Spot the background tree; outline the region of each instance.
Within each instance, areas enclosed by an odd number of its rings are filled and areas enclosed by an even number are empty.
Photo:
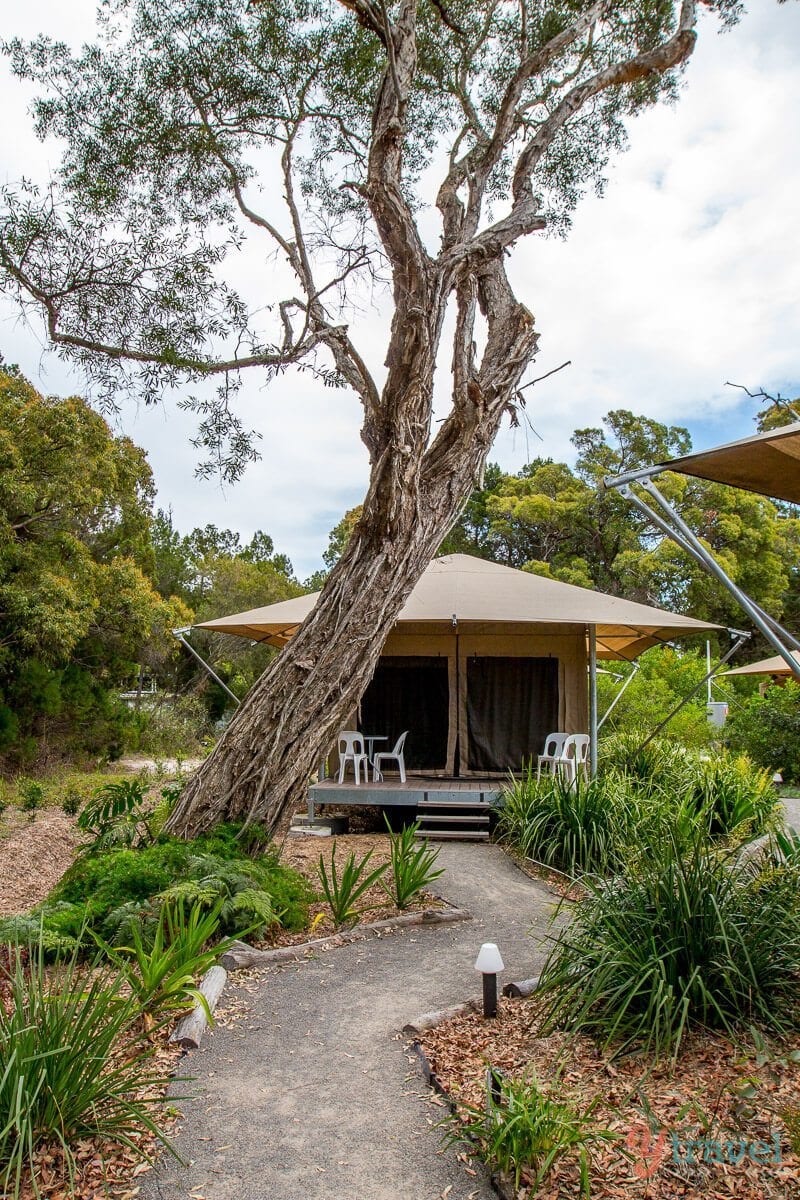
[[[653,605],[689,612],[698,618],[741,627],[746,619],[725,590],[687,555],[640,517],[617,493],[599,488],[603,477],[655,463],[691,450],[689,433],[619,409],[607,415],[603,428],[578,430],[572,440],[578,451],[575,467],[538,459],[513,476],[490,467],[485,488],[474,493],[459,521],[442,545],[445,552],[461,549],[526,570]],[[786,507],[750,493],[692,477],[664,473],[658,483],[685,520],[713,552],[734,580],[776,617],[782,617],[792,602],[796,573],[800,564],[800,520]]]
[[[514,294],[506,270],[507,254],[519,239],[546,228],[563,229],[580,194],[601,183],[608,156],[623,144],[625,117],[677,91],[677,71],[695,49],[697,0],[521,0],[517,3],[426,0],[181,0],[120,0],[106,9],[105,41],[75,56],[47,39],[9,46],[15,72],[45,88],[34,114],[40,134],[60,137],[65,147],[58,188],[42,196],[25,188],[8,193],[0,230],[0,266],[22,302],[39,306],[54,344],[79,361],[106,392],[131,375],[148,400],[169,384],[219,379],[220,392],[195,398],[211,460],[234,478],[255,450],[235,411],[233,392],[242,370],[259,369],[269,378],[292,365],[356,392],[363,406],[362,437],[370,455],[370,479],[361,517],[310,618],[248,696],[221,742],[188,786],[172,817],[172,830],[193,833],[227,815],[275,822],[302,794],[312,764],[366,686],[389,628],[478,478],[504,413],[513,413],[538,340],[530,310]],[[377,382],[347,328],[344,309],[384,272],[390,283],[393,308],[382,383]],[[222,265],[246,238],[247,260],[279,254],[283,301],[250,305],[223,279]],[[432,426],[434,376],[449,307],[453,308],[450,413]],[[439,219],[438,246],[427,245],[420,216],[434,197]],[[736,13],[731,0],[707,0],[724,18]]]
[[[177,597],[161,598],[152,585],[153,552],[149,534],[152,477],[143,452],[126,438],[113,436],[105,421],[81,399],[42,398],[13,367],[0,371],[0,753],[8,765],[26,762],[37,754],[77,752],[104,754],[123,747],[125,714],[116,697],[122,685],[129,685],[142,661],[159,668],[175,653],[168,629],[191,620],[191,612]]]

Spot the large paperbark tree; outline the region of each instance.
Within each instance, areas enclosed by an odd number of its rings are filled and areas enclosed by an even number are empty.
[[[235,478],[254,454],[253,441],[236,410],[236,386],[247,371],[270,379],[290,367],[315,372],[322,383],[350,387],[360,399],[371,472],[362,515],[311,616],[250,692],[214,751],[185,788],[169,824],[174,832],[193,835],[223,818],[259,820],[272,827],[302,798],[310,771],[364,691],[397,614],[476,483],[504,414],[514,416],[538,340],[533,316],[508,279],[509,252],[522,239],[547,229],[564,230],[580,194],[601,183],[608,156],[624,142],[625,117],[676,92],[679,71],[695,48],[697,0],[187,0],[110,0],[101,42],[76,55],[46,39],[6,47],[18,75],[45,87],[34,111],[39,133],[64,139],[61,174],[48,192],[7,188],[0,228],[0,269],[22,303],[42,310],[51,342],[82,365],[107,400],[123,385],[154,402],[165,387],[218,378],[221,387],[188,401],[201,413],[200,435],[224,475]],[[387,287],[393,308],[380,380],[348,327],[348,314],[367,288]],[[263,264],[263,294],[281,299],[250,306],[225,278],[238,253]],[[450,356],[450,408],[443,422],[433,423],[434,374],[446,351]],[[729,21],[736,6],[715,0],[705,5]],[[587,280],[599,303],[610,281]]]

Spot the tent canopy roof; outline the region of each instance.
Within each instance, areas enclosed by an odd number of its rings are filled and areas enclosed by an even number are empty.
[[[714,448],[663,463],[659,467],[725,484],[793,503],[800,504],[800,421],[788,425]]]
[[[719,677],[767,675],[790,676],[792,672],[788,664],[781,656],[777,655],[773,657],[759,661],[721,673]],[[800,664],[800,652],[792,651],[793,658]]]
[[[471,624],[520,625],[596,625],[598,657],[632,660],[651,646],[675,638],[721,628],[715,625],[458,553],[432,560],[410,595],[396,624],[426,624],[452,630],[454,617],[458,626]],[[314,593],[267,606],[201,623],[195,627],[226,633],[277,646],[285,644],[312,610],[320,593]]]

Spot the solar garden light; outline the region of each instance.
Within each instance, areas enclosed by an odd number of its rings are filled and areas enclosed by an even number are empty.
[[[481,946],[474,968],[482,973],[483,981],[483,1012],[484,1018],[494,1018],[497,1014],[497,974],[504,969],[503,961],[496,943],[485,943]]]

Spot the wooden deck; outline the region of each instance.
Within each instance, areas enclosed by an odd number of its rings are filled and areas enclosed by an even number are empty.
[[[432,800],[439,804],[482,804],[488,807],[498,798],[505,780],[484,778],[447,778],[436,776],[408,775],[404,784],[397,777],[355,785],[351,777],[341,784],[334,779],[324,780],[309,786],[308,808],[309,818],[313,819],[315,804],[325,804],[348,806],[401,806],[416,807]]]

